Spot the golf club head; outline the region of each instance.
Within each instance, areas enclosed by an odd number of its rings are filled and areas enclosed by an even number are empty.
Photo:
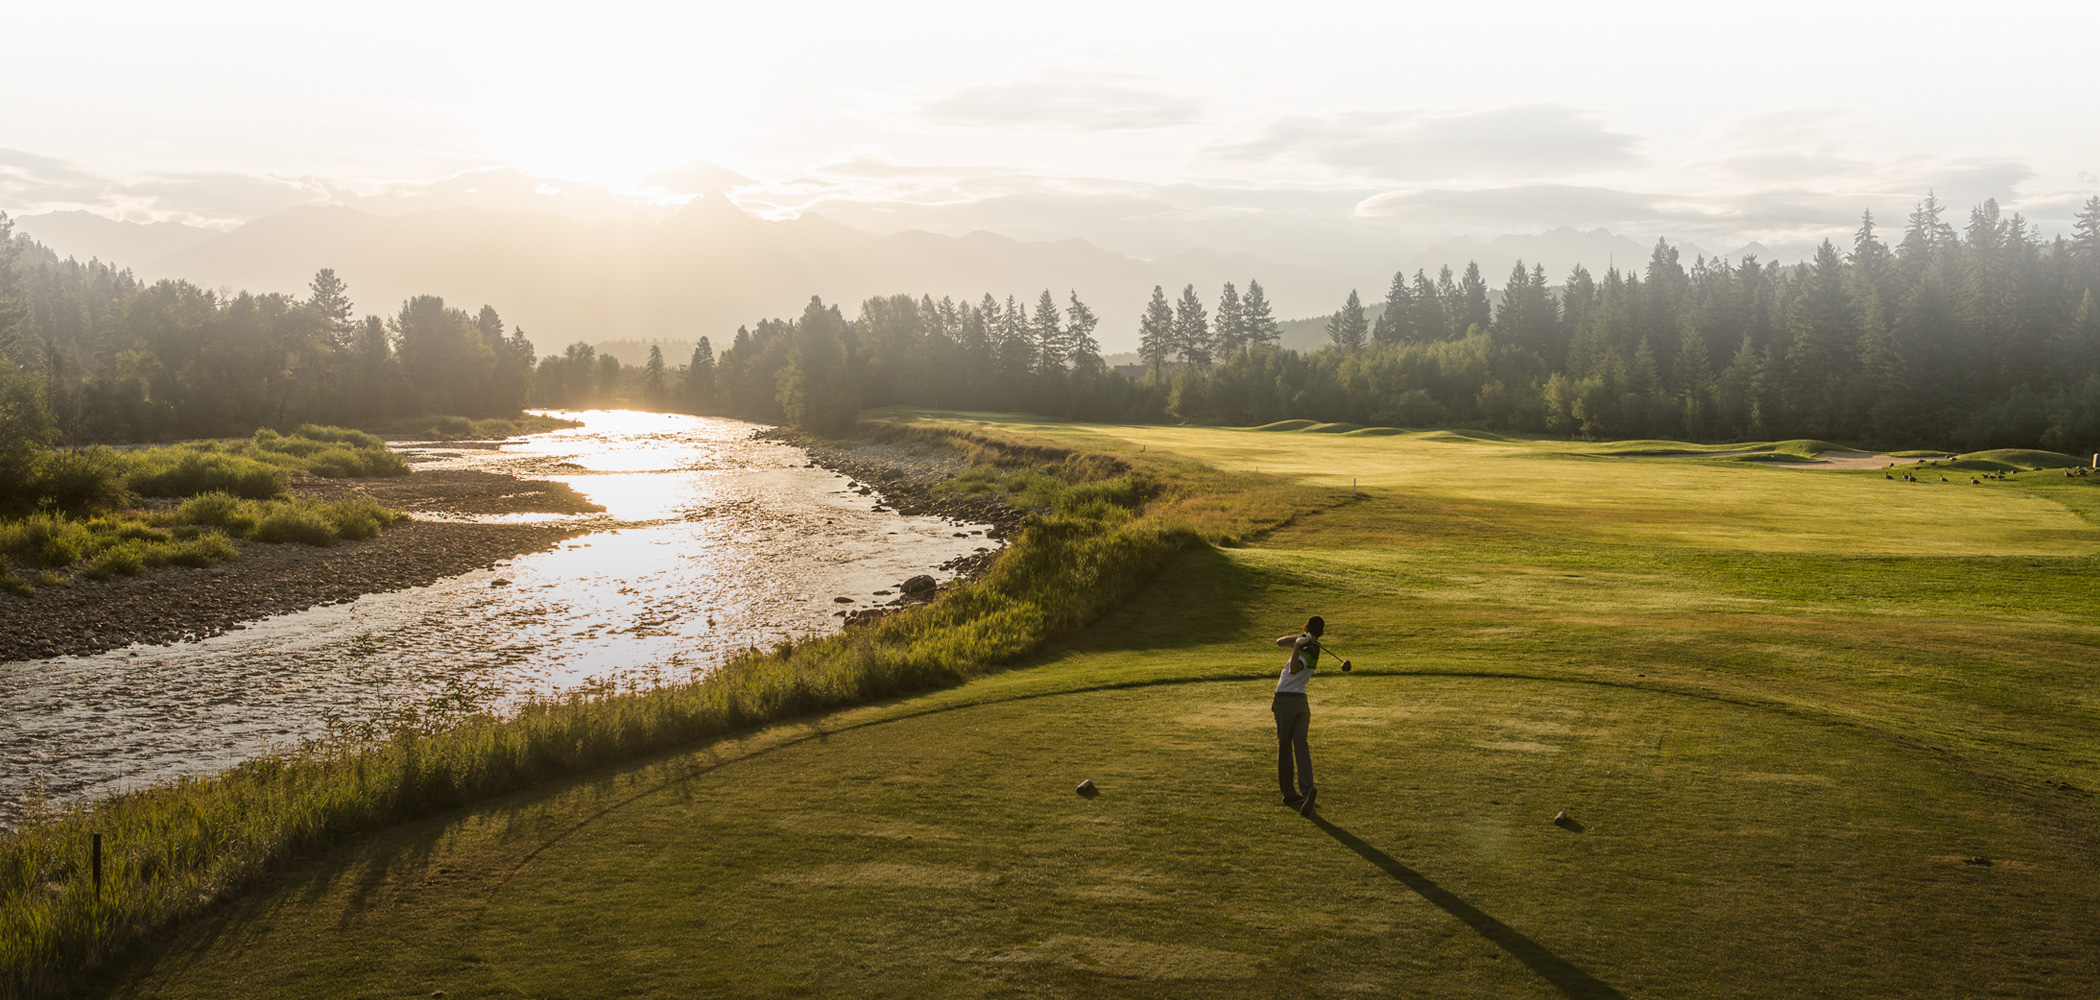
[[[1348,660],[1344,660],[1341,665],[1341,670],[1346,673],[1352,671],[1352,662]]]

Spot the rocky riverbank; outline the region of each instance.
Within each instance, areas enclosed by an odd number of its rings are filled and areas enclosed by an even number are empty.
[[[590,529],[576,523],[465,523],[443,519],[493,514],[575,514],[600,510],[564,484],[469,471],[427,470],[400,477],[360,480],[297,479],[293,491],[333,499],[358,493],[420,517],[437,518],[395,525],[376,537],[326,548],[236,541],[240,559],[208,568],[169,567],[102,581],[79,579],[68,587],[42,587],[32,598],[0,597],[0,662],[90,654],[138,643],[152,645],[218,634],[255,619],[353,600],[362,595],[419,586],[550,546]]]
[[[992,524],[985,537],[995,544],[941,564],[940,569],[954,573],[956,581],[973,581],[986,572],[1003,550],[1002,540],[1018,528],[1028,513],[992,496],[939,493],[934,486],[967,470],[968,460],[953,448],[929,442],[826,441],[781,428],[759,433],[759,437],[793,444],[811,455],[811,464],[850,477],[849,489],[879,497],[885,507],[905,515],[940,517],[954,522]],[[937,596],[938,588],[903,586],[891,604],[842,613],[849,625],[866,624],[904,606],[926,602]]]

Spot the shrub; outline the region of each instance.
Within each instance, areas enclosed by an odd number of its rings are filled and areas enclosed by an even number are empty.
[[[142,571],[147,565],[146,552],[141,542],[129,541],[114,545],[92,559],[83,572],[91,579],[105,579],[113,575],[133,576]]]
[[[130,496],[125,486],[125,467],[117,455],[108,448],[98,446],[89,449],[52,452],[44,456],[34,470],[28,490],[37,505],[70,512],[91,512],[113,510],[123,506]]]
[[[220,562],[231,561],[239,557],[238,551],[226,536],[212,533],[173,543],[167,550],[166,562],[170,564],[201,568]]]
[[[356,540],[377,536],[386,526],[407,518],[367,498],[351,498],[324,505],[319,509],[341,539]]]
[[[293,542],[322,547],[332,546],[339,540],[335,526],[320,505],[294,502],[273,506],[255,526],[253,537],[260,542],[283,543]]]
[[[0,573],[0,590],[18,597],[26,598],[33,597],[36,589],[28,581],[6,573]]]
[[[385,449],[385,444],[379,437],[364,431],[340,427],[309,424],[302,424],[294,432],[296,437],[309,439],[313,441],[341,444],[358,449]]]
[[[221,529],[237,537],[249,537],[253,532],[258,520],[255,504],[245,502],[224,492],[215,492],[198,495],[183,503],[176,514],[179,518],[197,525]]]
[[[145,496],[168,497],[186,497],[214,491],[255,499],[275,497],[284,494],[284,474],[270,465],[252,458],[221,452],[190,448],[162,449],[139,453],[132,461],[127,483],[133,491]]]
[[[69,566],[79,562],[89,542],[88,531],[83,524],[69,520],[58,514],[46,512],[31,515],[16,521],[0,523],[0,557],[36,566],[53,568]]]

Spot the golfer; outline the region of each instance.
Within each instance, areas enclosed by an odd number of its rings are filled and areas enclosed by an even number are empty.
[[[1278,734],[1278,777],[1284,803],[1297,808],[1301,814],[1310,814],[1314,807],[1316,793],[1308,741],[1310,714],[1305,688],[1316,667],[1320,651],[1318,640],[1324,631],[1324,620],[1318,616],[1309,617],[1303,634],[1279,637],[1275,644],[1292,651],[1280,675],[1272,704]]]

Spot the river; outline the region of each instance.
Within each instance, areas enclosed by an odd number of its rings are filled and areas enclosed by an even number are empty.
[[[493,448],[432,442],[395,444],[416,468],[480,469],[564,482],[608,510],[574,519],[596,530],[541,552],[420,587],[253,621],[238,630],[197,641],[119,649],[92,655],[0,664],[0,825],[18,816],[33,795],[58,805],[188,775],[210,774],[247,758],[328,734],[329,726],[382,720],[410,706],[502,708],[527,698],[594,686],[641,687],[697,677],[740,649],[835,632],[841,608],[869,608],[910,575],[950,576],[936,567],[988,545],[981,526],[879,511],[880,497],[861,494],[796,448],[752,437],[760,426],[732,420],[620,411],[566,413],[586,426],[511,440]],[[558,515],[505,515],[485,519],[567,520]]]

